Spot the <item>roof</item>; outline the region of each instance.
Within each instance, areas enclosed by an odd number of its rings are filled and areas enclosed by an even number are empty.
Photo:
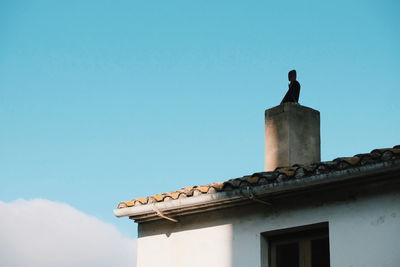
[[[300,165],[296,164],[289,167],[277,167],[274,171],[266,172],[258,172],[251,175],[236,178],[223,182],[197,186],[193,186],[185,187],[173,192],[164,193],[142,198],[137,198],[119,203],[116,209],[121,209],[132,208],[167,202],[173,200],[192,198],[200,196],[233,191],[242,188],[255,188],[260,186],[285,184],[288,181],[293,181],[300,182],[306,178],[336,172],[336,171],[349,170],[361,171],[361,167],[395,161],[396,165],[400,163],[400,145],[397,145],[392,148],[387,148],[375,149],[368,153],[358,154],[351,157],[345,157],[337,158],[331,161],[318,162],[307,165]]]

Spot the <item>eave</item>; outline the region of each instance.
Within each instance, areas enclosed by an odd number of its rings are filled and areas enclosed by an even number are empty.
[[[123,217],[127,216],[139,223],[168,218],[178,221],[180,216],[204,212],[247,204],[254,202],[260,202],[268,205],[270,201],[282,195],[301,194],[323,188],[330,188],[352,184],[360,184],[372,182],[376,180],[382,181],[400,177],[400,159],[388,161],[345,169],[332,171],[328,173],[306,177],[299,179],[295,179],[274,183],[256,186],[246,186],[230,191],[225,191],[179,199],[153,203],[145,205],[115,209],[114,214],[118,217]]]

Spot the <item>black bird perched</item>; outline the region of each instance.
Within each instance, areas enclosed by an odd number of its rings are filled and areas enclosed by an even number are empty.
[[[300,91],[300,84],[296,79],[296,70],[290,70],[288,74],[288,80],[290,81],[289,88],[287,92],[281,102],[281,104],[285,103],[290,102],[298,103]]]

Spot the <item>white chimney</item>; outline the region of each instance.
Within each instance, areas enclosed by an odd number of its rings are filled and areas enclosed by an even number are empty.
[[[319,111],[301,105],[297,103],[285,103],[265,111],[265,171],[273,171],[277,167],[291,166],[294,164],[307,164],[320,161],[320,115]]]

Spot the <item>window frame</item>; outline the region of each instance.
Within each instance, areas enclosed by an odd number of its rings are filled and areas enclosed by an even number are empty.
[[[298,243],[299,247],[299,267],[311,267],[312,256],[311,249],[311,241],[317,239],[329,238],[329,235],[325,233],[321,233],[319,234],[315,234],[307,235],[301,238],[288,238],[277,241],[271,242],[269,247],[270,249],[270,262],[269,262],[271,267],[276,267],[276,249],[278,245],[288,244],[293,243]]]
[[[317,239],[328,238],[329,241],[329,227],[328,222],[325,222],[316,224],[277,230],[262,233],[261,248],[262,246],[262,260],[261,258],[262,267],[276,267],[276,249],[278,245],[288,244],[297,242],[299,246],[299,267],[311,267],[312,256],[311,249],[311,241]]]

